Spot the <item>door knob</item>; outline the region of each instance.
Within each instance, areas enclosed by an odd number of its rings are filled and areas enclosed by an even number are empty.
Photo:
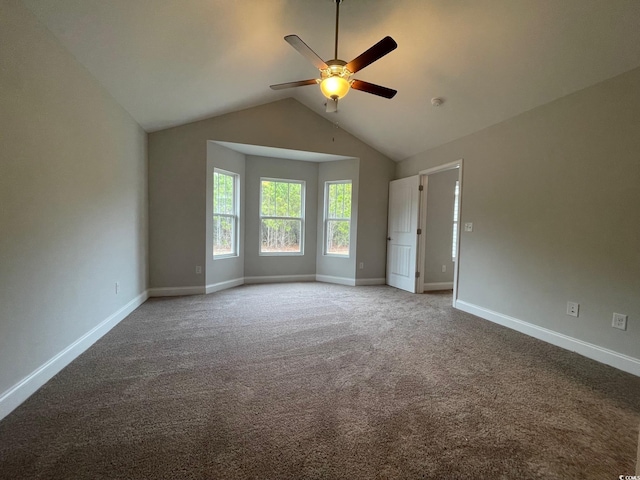
[[[391,237],[387,237],[387,240],[390,241],[392,240]]]

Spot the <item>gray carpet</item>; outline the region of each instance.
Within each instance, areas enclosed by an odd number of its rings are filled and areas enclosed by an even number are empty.
[[[401,479],[613,479],[634,473],[640,411],[640,379],[451,308],[449,293],[413,295],[388,287],[348,287],[315,283],[246,286],[206,296],[149,300],[0,423],[0,479]]]

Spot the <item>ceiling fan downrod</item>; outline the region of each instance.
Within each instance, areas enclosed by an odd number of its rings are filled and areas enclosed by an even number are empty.
[[[335,35],[335,42],[334,59],[338,59],[338,42],[339,20],[339,13],[340,5],[342,2],[342,0],[335,0],[336,6],[336,14]]]

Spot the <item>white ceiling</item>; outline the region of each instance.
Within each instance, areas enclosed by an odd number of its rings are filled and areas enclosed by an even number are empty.
[[[344,0],[341,7],[339,57],[347,62],[388,34],[396,40],[399,48],[354,77],[399,90],[392,101],[353,90],[341,101],[339,114],[324,113],[324,99],[316,85],[275,92],[267,87],[272,84],[316,77],[317,70],[283,40],[284,35],[296,33],[326,61],[333,56],[335,3],[330,0],[22,0],[60,41],[148,132],[292,96],[393,159],[399,160],[481,129],[555,99],[640,66],[640,0]],[[445,103],[437,109],[429,104],[432,97],[444,97]]]

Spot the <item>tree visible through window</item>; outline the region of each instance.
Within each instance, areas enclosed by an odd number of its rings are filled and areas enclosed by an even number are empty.
[[[304,211],[305,183],[301,181],[268,179],[262,178],[261,183],[260,210],[261,233],[260,254],[303,254]]]
[[[238,176],[235,174],[215,169],[213,179],[213,253],[214,257],[237,255],[238,221],[238,216],[237,211],[238,207],[237,194]]]
[[[325,254],[332,255],[340,255],[349,256],[350,240],[351,205],[352,195],[352,181],[340,181],[338,182],[326,182],[325,187]]]

